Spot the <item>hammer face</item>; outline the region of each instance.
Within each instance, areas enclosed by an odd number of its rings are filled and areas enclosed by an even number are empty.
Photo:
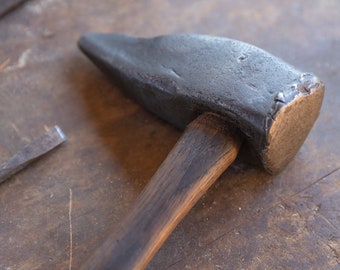
[[[318,115],[323,95],[323,85],[314,75],[304,74],[270,54],[256,47],[242,42],[224,38],[196,35],[182,35],[162,36],[150,39],[136,38],[115,34],[86,34],[79,41],[80,48],[96,64],[113,79],[120,82],[127,93],[146,108],[179,128],[183,128],[191,121],[203,112],[214,112],[223,116],[241,131],[267,170],[272,173],[280,170],[295,154],[304,140]],[[295,113],[310,111],[314,113]],[[306,81],[314,82],[307,85]]]
[[[324,93],[324,85],[315,77],[309,74],[302,74],[300,81],[301,83],[292,87],[301,94],[296,94],[294,99],[289,103],[285,104],[274,116],[268,128],[266,145],[262,153],[262,162],[265,168],[270,172],[274,173],[279,171],[292,160],[298,150],[303,143],[318,116],[322,102]]]

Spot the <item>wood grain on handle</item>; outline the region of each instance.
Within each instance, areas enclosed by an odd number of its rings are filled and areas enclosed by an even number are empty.
[[[227,123],[220,117],[211,113],[205,113],[190,124],[186,130],[141,194],[127,217],[121,225],[118,232],[111,234],[101,247],[97,249],[94,253],[81,268],[85,270],[94,269],[98,270],[105,269],[125,270],[134,269],[144,269],[148,263],[180,221],[214,182],[228,167],[235,160],[240,145],[239,136],[235,136],[234,131],[228,130]]]

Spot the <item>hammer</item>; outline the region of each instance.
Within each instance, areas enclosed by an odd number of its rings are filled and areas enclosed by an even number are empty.
[[[79,47],[99,68],[120,85],[133,98],[147,109],[179,128],[186,128],[184,133],[140,195],[124,221],[116,232],[111,234],[86,262],[81,269],[144,269],[157,251],[179,222],[220,175],[226,170],[236,157],[243,141],[242,148],[248,157],[260,164],[271,174],[280,172],[295,155],[307,136],[319,113],[324,93],[324,84],[311,73],[303,73],[272,55],[254,46],[231,39],[201,35],[186,34],[162,36],[151,38],[138,38],[117,34],[87,33],[79,41]]]

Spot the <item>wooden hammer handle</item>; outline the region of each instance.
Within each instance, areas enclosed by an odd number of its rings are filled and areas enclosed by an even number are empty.
[[[163,243],[181,220],[207,190],[235,159],[240,145],[239,136],[235,136],[234,131],[228,130],[226,121],[213,113],[205,113],[191,123],[148,184],[139,197],[127,217],[121,225],[118,232],[110,235],[104,243],[86,262],[81,269],[90,270],[113,269],[117,270],[144,269]]]

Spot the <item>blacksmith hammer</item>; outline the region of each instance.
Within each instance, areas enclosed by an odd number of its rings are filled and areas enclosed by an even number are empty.
[[[120,83],[122,87],[129,95],[146,108],[160,117],[180,128],[186,128],[184,133],[139,197],[118,231],[109,236],[103,245],[87,260],[81,269],[144,269],[162,244],[180,221],[212,184],[228,167],[236,157],[242,141],[250,156],[258,160],[269,173],[277,173],[293,158],[304,141],[318,116],[324,93],[324,84],[311,73],[303,73],[272,55],[254,46],[238,41],[225,38],[197,35],[179,35],[161,36],[148,39],[131,37],[118,34],[89,33],[80,38],[79,47],[95,64],[111,78]]]

